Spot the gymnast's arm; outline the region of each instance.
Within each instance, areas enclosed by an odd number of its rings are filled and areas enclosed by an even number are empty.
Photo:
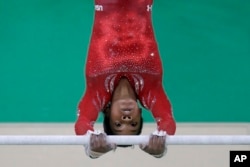
[[[106,134],[94,130],[94,124],[97,119],[99,113],[99,109],[100,111],[103,103],[104,105],[105,101],[106,100],[102,98],[102,91],[97,89],[92,86],[88,86],[88,83],[87,85],[87,89],[85,93],[78,106],[78,118],[75,124],[75,133],[78,135],[90,135],[90,141],[88,144],[84,145],[86,154],[91,158],[95,159],[108,152],[115,149],[117,145],[110,143],[108,143],[106,139],[107,138]]]
[[[164,156],[167,150],[166,144],[165,142],[168,134],[169,135],[174,135],[176,130],[176,124],[172,114],[172,108],[167,96],[165,93],[163,88],[160,82],[159,81],[159,85],[155,84],[150,91],[146,91],[149,92],[145,94],[141,100],[142,100],[143,105],[150,109],[156,121],[157,125],[157,130],[153,133],[151,135],[148,143],[141,144],[140,147],[142,150],[152,155],[157,158],[160,158]]]
[[[93,131],[94,131],[94,124],[98,117],[99,113],[103,108],[109,100],[110,96],[110,95],[105,92],[105,90],[102,85],[103,81],[103,77],[89,77],[86,72],[86,89],[84,95],[80,101],[78,105],[78,116],[77,120],[75,124],[75,133],[78,135],[84,135],[86,134],[88,130]]]
[[[161,84],[157,86],[156,86],[151,90],[152,98],[151,111],[155,120],[157,124],[157,130],[160,131],[164,131],[169,135],[174,135],[176,130],[176,124],[173,116],[172,107],[170,102]]]
[[[77,120],[75,124],[75,131],[76,135],[84,135],[86,134],[88,130],[93,131],[94,131],[94,124],[98,117],[98,112],[97,110],[92,103],[93,96],[94,92],[91,90],[89,90],[87,89],[83,97],[79,103],[78,108],[78,112],[77,116],[78,116]]]

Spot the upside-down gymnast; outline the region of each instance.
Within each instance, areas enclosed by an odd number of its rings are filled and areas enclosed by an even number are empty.
[[[162,64],[152,26],[151,13],[153,0],[95,0],[95,14],[94,21],[86,65],[85,73],[86,77],[86,88],[85,93],[78,105],[78,118],[75,124],[75,131],[77,135],[84,135],[91,132],[90,142],[85,148],[87,155],[92,158],[97,158],[104,154],[116,148],[116,144],[110,143],[106,140],[107,135],[138,135],[142,132],[143,120],[141,110],[139,104],[151,112],[157,124],[157,128],[155,132],[151,134],[148,143],[142,143],[140,146],[141,149],[155,157],[161,157],[165,154],[166,150],[165,140],[167,135],[174,135],[176,128],[175,121],[173,117],[171,105],[162,85],[162,77],[163,73]],[[103,124],[105,133],[101,133],[94,130],[94,124],[98,117],[100,110],[104,115],[104,119]]]

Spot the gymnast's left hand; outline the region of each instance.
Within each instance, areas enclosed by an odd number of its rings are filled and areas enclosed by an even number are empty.
[[[152,134],[151,136],[150,134],[150,138],[148,143],[144,144],[140,144],[140,148],[147,153],[157,158],[161,158],[165,153],[167,148],[166,147],[166,135],[158,135]]]

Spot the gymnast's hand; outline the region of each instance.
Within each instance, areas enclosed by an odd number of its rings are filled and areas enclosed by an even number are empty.
[[[110,143],[107,140],[107,135],[104,133],[99,132],[101,131],[89,131],[88,130],[87,135],[90,135],[90,139],[88,144],[86,145],[84,145],[86,153],[89,157],[95,159],[95,158],[99,158],[102,155],[112,150],[115,150],[116,148],[116,144]]]
[[[98,134],[91,134],[90,139],[90,147],[91,151],[97,152],[100,153],[105,153],[116,148],[116,145],[111,143],[109,143],[107,142],[107,138],[106,134],[102,133]]]
[[[166,133],[162,135],[161,133],[160,135],[158,134],[162,132],[159,132],[157,131],[150,135],[150,138],[148,143],[144,144],[140,144],[140,148],[147,153],[148,153],[153,156],[157,158],[160,158],[165,155],[167,149],[166,146]]]

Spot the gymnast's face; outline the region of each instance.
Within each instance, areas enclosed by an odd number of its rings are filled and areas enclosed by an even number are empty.
[[[137,104],[136,100],[127,98],[129,99],[124,99],[116,100],[116,101],[112,103],[110,111],[110,125],[111,129],[115,135],[136,135],[138,132],[140,127],[141,115],[141,111]]]

